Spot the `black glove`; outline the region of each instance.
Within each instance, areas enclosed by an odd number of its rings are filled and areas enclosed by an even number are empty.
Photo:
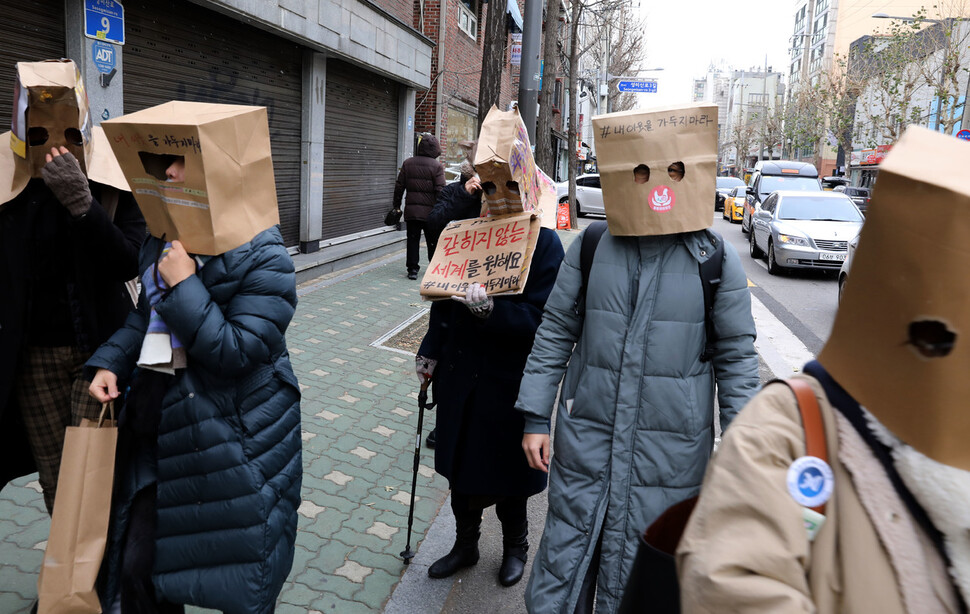
[[[79,217],[87,213],[91,205],[92,197],[87,178],[81,169],[77,160],[70,152],[55,157],[42,168],[42,175],[45,182],[63,206],[65,206],[73,217]]]

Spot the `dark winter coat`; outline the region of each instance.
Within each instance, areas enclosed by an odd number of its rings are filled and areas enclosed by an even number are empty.
[[[13,389],[19,361],[36,306],[34,299],[37,289],[32,281],[41,265],[65,267],[65,285],[61,288],[43,288],[47,293],[62,292],[67,299],[72,317],[73,343],[83,351],[93,351],[123,324],[132,304],[123,282],[138,275],[138,250],[146,235],[145,222],[130,192],[120,192],[113,223],[99,202],[103,190],[112,189],[90,182],[94,201],[86,215],[74,219],[41,179],[33,179],[16,198],[0,206],[0,488],[12,479],[35,471],[20,420]]]
[[[301,480],[300,391],[289,360],[284,334],[296,308],[295,271],[277,226],[258,234],[251,242],[208,260],[202,269],[179,284],[155,306],[160,316],[187,349],[188,367],[177,372],[162,401],[157,442],[157,531],[154,582],[160,597],[173,602],[217,609],[230,614],[270,613],[293,561]],[[149,309],[143,292],[138,310],[131,313],[124,327],[94,354],[87,367],[106,368],[128,381],[135,366],[145,334]],[[153,263],[160,251],[160,239],[150,238],[142,251],[142,269]],[[124,519],[129,501],[119,503],[116,518]]]
[[[445,186],[444,166],[436,159],[441,155],[441,149],[436,137],[427,134],[421,140],[418,146],[416,155],[404,161],[396,181],[393,202],[394,206],[401,207],[402,195],[406,192],[403,214],[405,221],[425,221],[436,201],[438,194]]]
[[[452,221],[480,217],[482,203],[481,192],[469,195],[464,186],[469,177],[462,176],[459,180],[446,185],[439,194],[434,207],[427,217],[426,224],[426,231],[435,243],[438,239],[445,226]]]
[[[429,329],[419,350],[420,355],[439,360],[434,373],[437,408],[435,469],[448,479],[452,489],[463,494],[480,495],[530,495],[542,491],[546,484],[546,473],[529,468],[522,446],[524,417],[514,409],[520,381],[546,301],[553,287],[564,253],[560,240],[554,231],[543,228],[540,232],[524,292],[520,295],[495,298],[492,314],[484,320],[473,315],[464,305],[452,300],[440,301],[432,305]]]

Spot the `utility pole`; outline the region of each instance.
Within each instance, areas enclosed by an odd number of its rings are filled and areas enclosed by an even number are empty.
[[[530,142],[534,146],[536,142],[536,124],[540,78],[540,69],[539,58],[542,22],[542,0],[525,0],[523,31],[522,52],[519,81],[518,104],[519,113],[526,127]],[[492,0],[492,2],[499,2],[502,0]],[[551,101],[545,101],[547,105]]]
[[[768,64],[767,53],[765,59],[765,69],[763,79],[763,87],[761,103],[763,111],[762,112],[762,124],[761,137],[759,147],[759,161],[764,159],[763,154],[765,147],[765,139],[767,128],[768,115],[767,96]]]

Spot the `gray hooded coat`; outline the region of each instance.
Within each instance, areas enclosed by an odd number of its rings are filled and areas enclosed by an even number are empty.
[[[589,281],[584,318],[575,308],[581,289],[580,240],[574,242],[567,253],[545,311],[522,381],[516,408],[526,414],[526,433],[547,433],[560,379],[562,384],[550,471],[548,515],[526,594],[528,612],[572,614],[599,536],[603,533],[597,587],[597,612],[616,613],[643,530],[667,507],[698,492],[714,443],[714,389],[715,379],[723,429],[759,387],[758,360],[753,344],[755,331],[746,279],[737,253],[725,242],[721,283],[715,297],[713,320],[717,337],[713,361],[699,360],[705,344],[704,304],[698,264],[714,252],[714,236],[705,231],[666,236],[614,237],[605,232],[596,252]]]

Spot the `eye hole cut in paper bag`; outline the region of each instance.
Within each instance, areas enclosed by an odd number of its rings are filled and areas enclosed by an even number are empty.
[[[441,233],[435,253],[421,282],[420,293],[426,299],[434,300],[464,294],[469,284],[475,283],[482,284],[489,295],[508,295],[521,294],[525,287],[540,228],[540,220],[532,212],[515,215],[469,219],[452,222]]]
[[[85,172],[91,156],[92,126],[87,96],[82,78],[74,62],[70,60],[48,60],[39,62],[18,62],[14,94],[14,108],[9,144],[15,155],[27,163],[32,177],[39,178],[52,147],[66,147],[77,159]]]
[[[710,105],[693,105],[685,107],[670,107],[648,110],[636,110],[593,117],[593,129],[605,211],[610,232],[613,236],[640,236],[663,235],[701,230],[711,226],[710,197],[715,184],[717,149],[717,107]]]
[[[272,161],[266,107],[173,101],[103,122],[102,126],[153,236],[180,240],[189,253],[208,255],[222,254],[248,242],[259,233],[280,223]],[[166,182],[165,170],[179,156],[185,157],[185,182]]]
[[[964,470],[970,470],[970,280],[970,178],[970,148],[966,142],[917,126],[909,126],[880,165],[880,170],[831,335],[817,358],[841,386],[899,438],[933,460]]]
[[[480,177],[485,202],[489,215],[502,215],[536,211],[539,205],[540,190],[534,158],[526,129],[517,109],[505,112],[498,110],[493,104],[482,125],[474,161],[474,166]]]

